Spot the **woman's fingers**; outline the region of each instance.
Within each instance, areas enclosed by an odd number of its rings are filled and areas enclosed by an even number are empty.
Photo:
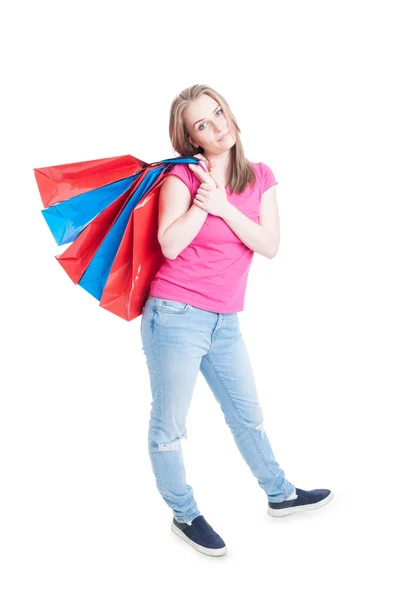
[[[197,160],[200,160],[204,162],[205,162],[206,165],[209,169],[209,163],[207,159],[201,154],[200,153],[193,156],[199,159]]]

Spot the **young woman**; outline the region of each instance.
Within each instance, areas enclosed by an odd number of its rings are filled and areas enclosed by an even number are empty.
[[[320,508],[332,499],[332,492],[326,489],[306,491],[297,488],[288,480],[275,458],[263,424],[263,416],[246,347],[241,332],[237,313],[243,310],[247,279],[254,251],[273,259],[277,252],[279,243],[279,223],[275,187],[277,183],[269,166],[264,163],[252,163],[245,158],[238,125],[225,99],[213,89],[204,85],[194,85],[180,93],[171,103],[169,132],[172,146],[179,155],[195,155],[204,165],[176,165],[167,173],[159,194],[158,237],[165,259],[152,282],[141,320],[141,336],[150,378],[152,398],[148,440],[148,448],[158,490],[173,512],[172,530],[197,550],[211,556],[226,554],[226,544],[200,513],[191,486],[187,484],[180,440],[186,436],[186,419],[199,369],[220,405],[238,448],[268,499],[268,513],[273,516],[283,516],[296,511]]]

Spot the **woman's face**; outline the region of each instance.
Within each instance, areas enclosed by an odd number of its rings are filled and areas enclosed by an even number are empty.
[[[202,94],[200,97],[190,103],[185,110],[184,115],[184,120],[189,134],[189,138],[194,146],[201,146],[206,154],[213,155],[219,155],[229,150],[235,144],[236,140],[234,133],[233,123],[229,122],[227,117],[218,102],[206,94]]]

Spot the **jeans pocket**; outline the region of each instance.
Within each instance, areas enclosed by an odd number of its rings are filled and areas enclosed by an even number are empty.
[[[178,301],[159,298],[157,303],[157,307],[158,312],[162,313],[171,314],[178,314],[187,312],[191,306],[189,304]]]

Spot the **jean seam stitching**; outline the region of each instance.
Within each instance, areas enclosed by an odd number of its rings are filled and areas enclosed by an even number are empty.
[[[160,407],[159,416],[162,416],[163,412],[163,391],[159,365],[158,358],[155,348],[154,334],[155,318],[155,314],[156,306],[152,312],[151,323],[150,321],[151,337],[150,335],[151,343],[151,350],[153,359],[156,366],[157,388],[158,393],[160,397]],[[159,486],[162,487],[163,483],[160,470],[158,469],[156,457],[155,456],[156,472],[156,477],[159,483]],[[155,452],[152,454],[156,454]]]
[[[258,445],[252,430],[249,426],[247,426],[242,417],[234,401],[233,397],[231,393],[225,384],[221,376],[213,363],[207,354],[203,359],[207,360],[214,370],[215,374],[219,379],[223,387],[229,396],[231,400],[233,406],[242,424],[248,431],[253,440],[255,446],[265,465],[269,470],[271,474],[275,477],[278,475],[270,468],[269,464],[264,456],[261,451]]]

